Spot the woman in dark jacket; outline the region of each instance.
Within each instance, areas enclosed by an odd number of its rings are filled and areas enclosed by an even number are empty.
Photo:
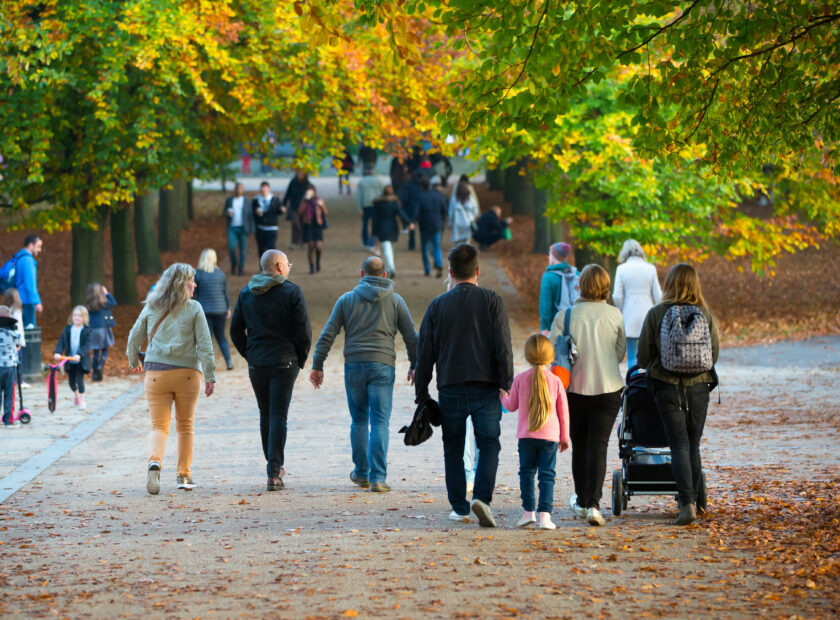
[[[65,368],[70,388],[74,393],[74,404],[81,409],[86,409],[85,397],[84,374],[89,373],[91,369],[89,352],[90,348],[90,330],[88,326],[89,315],[86,307],[81,305],[73,308],[72,312],[67,324],[64,328],[54,351],[54,358],[58,360],[63,356],[68,358]]]
[[[194,278],[196,286],[194,297],[202,307],[211,333],[214,335],[225,360],[228,371],[233,369],[229,345],[225,335],[226,320],[230,317],[230,308],[228,290],[225,274],[217,266],[217,255],[214,249],[207,248],[202,251]]]
[[[315,187],[310,184],[305,193],[297,212],[299,222],[303,232],[302,239],[307,244],[310,273],[320,272],[323,247],[323,230],[327,228],[327,209],[323,200],[316,195]]]
[[[303,245],[303,233],[297,211],[306,191],[310,184],[307,173],[299,169],[295,171],[295,175],[290,181],[281,204],[286,208],[286,219],[290,221],[291,227],[291,244],[289,249],[294,249],[296,245]]]
[[[114,345],[113,327],[117,325],[110,309],[117,305],[116,300],[101,283],[96,282],[88,285],[85,297],[85,304],[89,312],[90,348],[93,352],[92,369],[92,380],[96,382],[103,380],[103,370],[108,354],[108,348]]]
[[[373,234],[380,241],[385,264],[385,268],[389,278],[393,278],[395,274],[394,252],[392,243],[398,240],[400,232],[400,222],[402,227],[412,230],[414,226],[410,218],[403,210],[392,186],[388,185],[384,188],[383,195],[374,200]]]
[[[675,525],[687,525],[696,520],[698,492],[702,477],[702,468],[699,447],[704,427],[710,392],[719,383],[714,366],[718,358],[719,348],[718,333],[715,322],[702,295],[699,278],[695,269],[690,265],[682,263],[674,266],[666,277],[661,302],[649,310],[645,318],[638,345],[638,364],[647,370],[649,387],[654,397],[657,410],[663,422],[671,450],[672,468],[679,495],[680,509]],[[673,306],[689,306],[683,313],[687,315],[698,309],[708,324],[710,342],[704,346],[711,349],[697,355],[700,365],[708,364],[708,370],[689,375],[669,371],[663,364],[661,334],[663,320]],[[692,320],[692,326],[700,318],[696,316]]]

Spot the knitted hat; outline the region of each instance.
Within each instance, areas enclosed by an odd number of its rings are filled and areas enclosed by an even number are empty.
[[[562,262],[565,259],[571,254],[572,248],[570,244],[562,242],[551,244],[550,249],[550,254],[557,260]]]

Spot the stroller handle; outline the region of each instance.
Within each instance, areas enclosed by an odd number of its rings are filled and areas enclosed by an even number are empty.
[[[646,370],[637,364],[628,369],[625,378],[625,384],[629,383],[631,376],[636,372],[641,371],[645,373],[647,372]]]

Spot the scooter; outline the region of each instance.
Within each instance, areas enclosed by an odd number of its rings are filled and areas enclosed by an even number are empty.
[[[18,364],[16,368],[18,393],[19,397],[19,402],[15,402],[14,389],[12,392],[12,411],[11,422],[13,424],[19,420],[23,424],[28,424],[31,420],[31,412],[23,406],[22,383],[22,373],[21,366]]]
[[[58,387],[58,372],[71,357],[63,356],[54,363],[46,365],[44,370],[47,375],[48,403],[48,409],[50,413],[54,413],[56,407]]]

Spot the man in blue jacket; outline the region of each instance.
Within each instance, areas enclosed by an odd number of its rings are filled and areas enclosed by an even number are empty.
[[[443,260],[441,246],[442,233],[448,218],[448,200],[440,191],[431,188],[428,179],[424,178],[420,181],[422,189],[417,199],[417,212],[415,217],[419,227],[424,274],[429,277],[431,270],[429,255],[432,255],[437,278],[442,277],[442,264]]]
[[[23,325],[27,328],[36,326],[36,312],[41,313],[43,309],[37,286],[37,263],[35,258],[41,253],[43,242],[37,235],[29,235],[25,238],[24,246],[15,256],[15,286],[18,290],[21,300]]]
[[[344,328],[345,387],[352,420],[351,427],[352,458],[355,466],[349,477],[352,482],[373,492],[389,492],[390,488],[385,481],[387,473],[388,432],[395,379],[395,338],[398,330],[402,335],[410,362],[408,380],[412,383],[417,345],[417,335],[411,315],[403,298],[395,292],[393,282],[386,278],[384,263],[381,258],[373,256],[366,259],[362,266],[361,279],[356,287],[339,298],[316,344],[310,381],[318,390],[324,379],[323,364],[338,333]]]

